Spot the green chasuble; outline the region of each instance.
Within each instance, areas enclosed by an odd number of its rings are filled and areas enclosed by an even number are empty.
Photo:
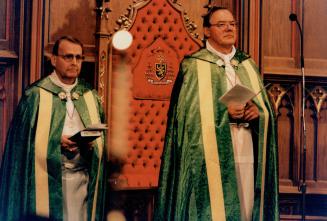
[[[227,85],[224,67],[217,62],[220,58],[206,49],[202,49],[194,54],[185,58],[180,67],[180,71],[173,90],[168,119],[168,123],[160,173],[158,194],[155,207],[154,220],[184,220],[213,221],[229,220],[233,221],[241,219],[232,141],[230,129],[230,119],[226,106],[219,101],[219,97],[227,91]],[[274,116],[265,89],[252,100],[257,105],[260,112],[259,118],[250,123],[254,148],[254,202],[252,220],[279,220],[278,197],[277,147]],[[231,63],[242,84],[257,92],[264,87],[259,73],[254,61],[241,51],[237,51]]]
[[[0,220],[13,221],[23,220],[27,217],[45,217],[55,221],[59,221],[63,220],[63,209],[61,147],[60,142],[66,114],[66,101],[61,88],[52,83],[49,76],[32,84],[25,92],[21,99],[16,111],[10,128],[8,134],[1,166],[0,199]],[[88,221],[103,220],[104,210],[104,200],[105,180],[104,165],[105,161],[104,136],[93,142],[93,151],[80,152],[88,162],[89,183],[88,187],[87,210]],[[76,109],[85,127],[96,122],[104,122],[104,114],[98,97],[95,91],[91,89],[85,82],[79,80],[78,84],[71,90],[72,98]]]

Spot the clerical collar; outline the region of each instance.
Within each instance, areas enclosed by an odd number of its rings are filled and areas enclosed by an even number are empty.
[[[206,41],[206,47],[208,51],[209,49],[209,51],[223,59],[224,61],[228,60],[229,61],[233,58],[236,52],[236,48],[233,46],[232,45],[232,49],[231,53],[227,54],[224,54],[216,50],[209,42],[210,41]]]
[[[72,84],[71,85],[63,83],[58,76],[55,70],[51,73],[50,78],[50,80],[56,85],[62,88],[64,91],[69,92],[76,86],[78,82],[78,78],[76,78],[75,82]]]

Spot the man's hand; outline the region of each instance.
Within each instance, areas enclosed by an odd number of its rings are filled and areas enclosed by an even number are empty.
[[[66,151],[73,153],[77,153],[78,151],[77,143],[72,141],[67,137],[69,136],[63,135],[62,134],[61,141],[61,148]]]
[[[241,119],[244,115],[245,105],[240,104],[236,103],[230,103],[227,108],[228,108],[228,112],[231,118],[236,119]]]
[[[244,112],[244,120],[246,121],[250,121],[255,119],[259,117],[259,110],[257,106],[251,101],[250,101],[246,104]]]

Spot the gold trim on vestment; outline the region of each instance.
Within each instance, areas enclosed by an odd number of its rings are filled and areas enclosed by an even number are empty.
[[[94,221],[96,217],[96,209],[98,192],[99,178],[101,166],[101,162],[103,150],[103,146],[102,137],[100,137],[96,139],[96,140],[98,148],[98,154],[99,159],[97,176],[96,181],[95,190],[93,200],[92,211],[91,220]],[[84,98],[89,112],[90,118],[92,124],[100,123],[100,120],[97,108],[96,107],[96,102],[93,95],[91,91],[89,91],[84,94]]]
[[[264,200],[265,182],[266,159],[267,138],[268,128],[269,114],[264,102],[262,93],[260,93],[257,97],[261,107],[263,109],[264,115],[264,141],[263,146],[262,165],[262,169],[261,186],[260,215],[260,221],[264,220],[263,219]],[[258,78],[257,72],[254,69],[250,63],[249,60],[243,61],[243,65],[249,75],[251,84],[253,89],[255,93],[258,93],[262,88]]]
[[[47,164],[48,146],[50,127],[51,122],[52,106],[52,94],[41,88],[40,89],[40,93],[39,112],[37,121],[37,125],[35,139],[35,151],[34,155],[35,163],[35,178],[36,210],[36,215],[43,217],[49,217],[49,192],[48,179]]]
[[[226,220],[225,215],[224,198],[221,177],[217,139],[215,129],[214,119],[213,100],[212,90],[211,73],[210,64],[201,60],[197,60],[198,86],[199,84],[199,101],[201,120],[202,137],[203,139],[204,155],[206,164],[208,181],[208,186],[210,198],[210,203],[212,219],[214,221],[222,221]]]

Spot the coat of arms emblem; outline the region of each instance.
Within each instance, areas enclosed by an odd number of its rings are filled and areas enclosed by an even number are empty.
[[[162,79],[166,76],[167,68],[167,64],[165,63],[155,63],[155,73],[157,78],[161,80]]]

